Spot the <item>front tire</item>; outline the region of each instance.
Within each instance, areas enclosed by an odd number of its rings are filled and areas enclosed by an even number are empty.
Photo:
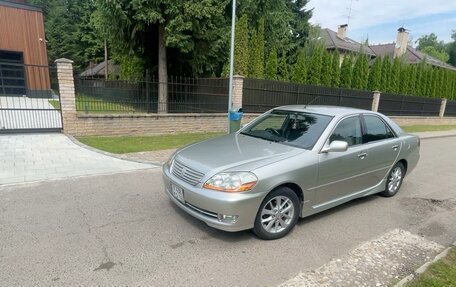
[[[299,216],[300,210],[299,198],[294,191],[286,187],[282,187],[267,195],[260,206],[256,216],[253,231],[260,238],[266,240],[272,240],[284,237],[296,224]]]
[[[386,189],[382,192],[380,194],[381,196],[386,197],[391,197],[395,195],[399,190],[402,184],[404,176],[405,176],[405,170],[404,165],[400,162],[398,162],[391,170],[388,176],[386,185]]]

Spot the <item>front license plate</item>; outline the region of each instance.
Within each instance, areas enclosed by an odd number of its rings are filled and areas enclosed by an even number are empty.
[[[171,192],[174,197],[178,200],[183,203],[185,203],[183,191],[183,189],[174,185],[171,185]]]

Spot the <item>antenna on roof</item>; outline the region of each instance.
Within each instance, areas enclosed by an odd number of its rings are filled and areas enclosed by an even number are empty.
[[[353,17],[352,12],[354,12],[355,11],[356,13],[356,10],[352,8],[353,4],[353,0],[350,0],[350,4],[348,8],[347,6],[348,13],[347,18],[347,25],[351,24],[350,23],[350,19]],[[356,0],[354,1],[359,1],[357,0]]]

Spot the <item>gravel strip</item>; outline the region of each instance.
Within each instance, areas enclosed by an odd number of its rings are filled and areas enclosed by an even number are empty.
[[[287,287],[304,286],[308,287],[317,286],[390,286],[392,282],[396,281],[413,272],[415,268],[428,261],[440,251],[444,249],[443,246],[434,242],[400,229],[395,229],[374,240],[365,243],[358,247],[342,258],[332,260],[328,263],[315,270],[308,270],[301,273],[294,278],[280,285],[280,287]]]

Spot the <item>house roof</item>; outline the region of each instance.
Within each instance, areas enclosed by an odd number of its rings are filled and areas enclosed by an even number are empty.
[[[343,39],[338,36],[336,32],[327,28],[323,28],[325,29],[321,29],[320,35],[325,41],[326,49],[335,49],[352,52],[359,53],[363,48],[364,53],[370,56],[375,56],[375,53],[368,47],[364,46],[360,43],[352,39],[347,37]]]
[[[105,61],[104,61],[92,67],[90,67],[84,71],[79,75],[82,77],[90,77],[101,76],[105,76]],[[114,64],[113,60],[108,60],[108,69],[110,74],[119,74],[119,66]]]
[[[456,67],[455,67],[430,56],[419,51],[408,45],[406,53],[406,58],[409,64],[417,64],[423,61],[423,60],[427,63],[433,66],[452,70],[456,70]],[[373,45],[369,46],[372,51],[378,56],[384,57],[385,56],[392,58],[394,57],[395,43],[391,43],[389,44],[385,44]]]

